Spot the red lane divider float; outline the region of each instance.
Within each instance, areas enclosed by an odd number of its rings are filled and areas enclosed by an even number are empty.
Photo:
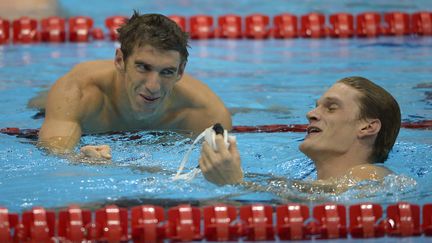
[[[93,25],[93,21],[90,17],[82,16],[77,16],[69,19],[69,41],[74,42],[86,42],[90,40],[91,28],[92,30]]]
[[[218,26],[219,26],[216,31],[216,36],[220,38],[235,39],[239,39],[243,37],[242,22],[242,17],[238,15],[232,14],[228,14],[230,15],[224,15],[219,17],[218,20]]]
[[[163,208],[159,206],[147,205],[143,205],[131,208],[131,238],[136,242],[162,242],[166,235],[166,227],[162,224],[165,220],[164,212]]]
[[[329,19],[330,21],[331,26],[329,29],[329,35],[334,38],[349,38],[353,37],[355,33],[354,28],[354,16],[348,13],[338,13],[336,14],[332,14]]]
[[[184,31],[186,31],[186,18],[185,16],[175,15],[172,15],[168,16],[170,19],[177,23],[178,26]]]
[[[428,236],[432,236],[432,204],[428,204],[423,206],[423,228],[424,234]]]
[[[197,16],[192,16],[190,19],[190,37],[193,39],[207,39],[214,38],[215,36],[215,30],[213,26],[213,19],[211,16],[205,15],[195,15]]]
[[[311,233],[317,236],[318,239],[330,239],[345,238],[347,237],[346,214],[346,209],[344,205],[333,204],[327,203],[328,204],[319,205],[313,208],[313,214],[314,220],[309,225]]]
[[[412,23],[411,21],[412,27],[412,32],[417,34],[418,35],[432,35],[432,12],[419,12],[412,14]]]
[[[323,14],[319,13],[310,13],[305,15],[301,16],[301,36],[305,38],[322,38],[327,36],[327,30],[325,26],[325,17]]]
[[[297,16],[290,14],[281,14],[274,17],[273,25],[274,25],[272,34],[274,38],[281,39],[287,39],[294,38],[298,37],[298,23]]]
[[[11,231],[16,230],[19,221],[18,214],[12,213],[9,212],[7,208],[1,207],[0,208],[0,242],[12,242],[12,238]]]
[[[387,234],[393,236],[400,236],[404,237],[409,236],[417,236],[421,234],[420,219],[420,207],[417,205],[413,205],[405,202],[401,202],[394,205],[390,205],[387,209]]]
[[[2,19],[0,17],[0,45],[3,44],[5,44],[9,42],[10,34],[10,22],[8,20]]]
[[[270,125],[266,125],[246,126],[233,126],[231,131],[235,133],[264,133],[287,132],[306,132],[307,124],[274,124]],[[1,128],[0,133],[26,138],[33,139],[37,139],[39,129],[22,129],[14,127],[8,127],[6,128]],[[401,125],[402,128],[432,130],[432,120],[421,120],[423,121],[411,122],[403,122]],[[140,138],[139,136],[134,139]]]
[[[276,228],[277,234],[280,240],[305,240],[311,238],[311,232],[310,228],[306,224],[306,220],[309,219],[309,209],[306,205],[298,204],[290,204],[288,205],[281,205],[276,208],[277,222]]]
[[[127,22],[128,18],[124,16],[114,16],[107,18],[105,21],[105,25],[108,30],[108,35],[111,41],[116,41],[118,37],[118,34],[117,29],[122,25]]]
[[[91,220],[92,214],[90,210],[81,209],[77,206],[71,205],[67,209],[59,211],[58,218],[58,230],[57,232],[58,236],[62,241],[81,242],[87,239],[87,240],[91,238],[96,238],[95,235],[88,232],[88,228],[91,226]],[[84,227],[88,226],[87,229]]]
[[[234,241],[238,240],[241,236],[242,229],[240,224],[235,222],[237,217],[237,209],[233,206],[221,204],[216,204],[218,205],[208,206],[203,208],[204,226],[204,238],[210,241]]]
[[[376,12],[364,12],[356,15],[349,13],[333,13],[328,16],[318,12],[314,12],[299,16],[289,13],[282,13],[274,16],[270,16],[259,13],[242,16],[234,14],[227,14],[215,17],[208,15],[194,15],[189,17],[177,15],[167,16],[179,25],[182,30],[189,32],[192,39],[204,39],[219,38],[238,39],[242,38],[257,39],[266,39],[271,38],[286,39],[299,37],[308,38],[323,38],[327,37],[338,38],[366,37],[415,35],[420,36],[432,36],[432,12],[422,11],[411,13],[396,11],[381,14]],[[127,16],[112,16],[105,19],[106,34],[102,28],[93,27],[93,19],[87,16],[75,16],[68,19],[56,16],[51,16],[40,21],[40,26],[35,18],[22,17],[12,21],[0,18],[0,45],[9,43],[11,28],[13,33],[13,43],[23,43],[28,44],[42,42],[63,42],[67,40],[73,42],[87,42],[93,40],[104,40],[107,36],[110,41],[118,40],[117,28],[127,21]]]
[[[401,202],[386,207],[387,214],[383,217],[383,210],[381,205],[366,202],[352,205],[348,208],[344,205],[332,203],[320,204],[310,208],[305,204],[291,203],[276,206],[276,212],[271,205],[259,204],[245,205],[237,208],[230,205],[218,204],[201,208],[183,204],[164,210],[161,206],[149,205],[136,206],[130,209],[122,208],[112,205],[97,209],[95,213],[77,206],[71,206],[56,213],[41,207],[36,207],[19,215],[15,213],[10,213],[5,207],[0,207],[0,242],[82,242],[86,241],[99,242],[124,242],[128,241],[139,242],[161,242],[168,240],[185,242],[205,240],[210,241],[239,241],[307,240],[314,239],[340,239],[347,238],[349,234],[354,238],[376,238],[386,236],[398,237],[431,236],[431,215],[432,204],[423,204],[423,223],[420,222],[420,205]],[[309,210],[313,212],[311,216]]]
[[[16,43],[20,43],[27,44],[39,42],[40,38],[40,35],[37,29],[38,25],[38,24],[37,20],[26,17],[22,17],[13,21],[13,42]]]
[[[240,211],[239,213],[241,222],[243,223],[243,234],[246,238],[247,241],[267,241],[274,240],[273,215],[273,209],[270,205],[258,204],[253,204],[240,207]]]
[[[380,25],[381,21],[381,17],[379,13],[375,12],[365,12],[365,13],[358,14],[356,19],[357,23],[357,26],[356,33],[358,37],[376,37],[382,34],[381,26]]]
[[[350,206],[350,230],[352,238],[369,238],[380,237],[384,236],[386,228],[385,222],[382,218],[383,212],[382,207],[378,204],[369,204],[365,203],[360,205],[354,205]]]
[[[56,216],[54,211],[45,210],[43,207],[35,207],[29,211],[24,212],[21,218],[21,222],[15,230],[14,241],[23,242],[50,242],[51,238],[54,237],[55,233]]]
[[[271,31],[269,24],[270,24],[270,17],[265,15],[259,14],[256,14],[252,15],[246,16],[245,21],[246,29],[245,27],[245,32],[244,34],[246,38],[253,39],[266,39],[270,37]]]
[[[42,41],[47,42],[65,42],[66,40],[66,28],[65,19],[58,17],[48,17],[50,18],[45,18],[41,20],[41,37]]]
[[[393,12],[389,13],[385,13],[384,18],[387,25],[383,29],[383,33],[386,35],[399,35],[399,36],[412,34],[411,33],[409,16],[407,13],[397,12]]]
[[[168,209],[168,218],[166,232],[167,238],[168,238],[174,241],[180,241],[187,242],[194,241],[202,239],[201,230],[201,212],[199,208],[194,207],[187,205],[182,204],[172,208]]]

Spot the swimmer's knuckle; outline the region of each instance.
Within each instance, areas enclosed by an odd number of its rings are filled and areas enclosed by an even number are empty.
[[[221,155],[222,161],[224,161],[225,162],[230,160],[230,154],[228,153],[222,153]]]

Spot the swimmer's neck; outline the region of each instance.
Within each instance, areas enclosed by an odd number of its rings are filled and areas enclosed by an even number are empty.
[[[307,153],[306,155],[313,160],[317,171],[317,180],[325,180],[333,178],[338,178],[342,177],[348,173],[350,169],[357,166],[366,165],[370,165],[370,160],[369,155],[372,154],[372,146],[357,141],[349,145],[347,149],[338,151],[334,149],[332,150],[317,150]]]
[[[317,173],[317,180],[325,180],[339,178],[343,177],[350,173],[353,168],[357,168],[363,166],[370,166],[371,164],[367,162],[367,158],[360,156],[356,157],[350,156],[348,153],[343,155],[337,156],[330,158],[319,160],[314,161],[316,167]]]

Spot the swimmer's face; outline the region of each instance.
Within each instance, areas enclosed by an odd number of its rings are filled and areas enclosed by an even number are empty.
[[[182,76],[184,67],[181,63],[180,52],[168,50],[158,50],[149,45],[140,47],[136,47],[125,63],[118,55],[122,56],[121,51],[117,49],[116,58],[116,66],[120,73],[124,75],[125,82],[128,98],[135,116],[139,119],[143,119],[156,113],[162,106],[172,90],[175,84]]]
[[[340,156],[346,153],[353,148],[354,143],[358,142],[358,133],[361,128],[362,124],[359,118],[359,114],[360,110],[359,103],[360,92],[349,86],[342,83],[335,83],[317,102],[315,108],[307,113],[307,117],[309,124],[306,137],[300,146],[300,150],[314,161],[330,159],[336,156]]]

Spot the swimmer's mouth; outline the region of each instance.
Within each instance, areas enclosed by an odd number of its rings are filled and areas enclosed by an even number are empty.
[[[313,134],[318,133],[322,131],[320,128],[312,126],[308,126],[310,127],[307,127],[307,132],[308,136],[309,134]]]
[[[147,96],[140,94],[139,95],[147,102],[153,102],[159,99],[161,97],[155,97]]]

